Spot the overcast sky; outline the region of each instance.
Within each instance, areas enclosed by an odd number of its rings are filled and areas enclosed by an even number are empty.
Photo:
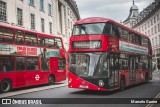
[[[132,2],[133,0],[76,0],[78,7],[80,13],[81,19],[89,17],[103,17],[110,18],[118,22],[120,22],[120,20],[124,21],[127,18],[129,14],[130,7],[131,7],[133,2]],[[151,3],[155,0],[134,0],[135,1],[135,5],[137,5],[139,9],[139,13],[141,11]]]

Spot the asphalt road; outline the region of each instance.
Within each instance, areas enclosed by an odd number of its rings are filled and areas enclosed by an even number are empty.
[[[40,91],[27,93],[25,94],[17,95],[9,97],[7,98],[71,98],[75,99],[80,98],[88,98],[87,100],[93,100],[89,98],[118,98],[121,100],[123,99],[121,98],[155,98],[160,92],[160,72],[156,72],[152,75],[156,78],[153,78],[153,80],[146,84],[141,84],[134,86],[128,87],[126,90],[122,91],[118,91],[118,90],[111,92],[106,92],[92,91],[88,91],[81,89],[71,89],[66,86],[62,87],[49,89]],[[46,107],[46,106],[49,107],[145,107],[148,105],[146,104],[61,104],[61,102],[60,100],[59,102],[60,104],[44,105],[23,105],[24,106]],[[10,107],[21,107],[22,105],[13,105]],[[160,107],[160,105],[155,105],[153,106],[147,106],[150,107]],[[67,99],[61,99],[62,101],[62,102]],[[3,106],[4,107],[7,105]]]
[[[67,87],[63,87],[46,90],[35,92],[25,94],[9,97],[10,98],[121,98],[152,98],[156,97],[159,92],[160,94],[160,80],[154,80],[152,81],[151,81],[147,84],[142,84],[135,86],[130,87],[128,88],[124,91],[120,91],[106,92],[88,91],[80,89],[71,89],[66,86]],[[106,104],[108,105],[104,104],[83,104],[83,107],[98,107],[96,106],[103,107],[144,107],[147,105],[145,104]],[[81,107],[82,107],[82,104],[62,104],[57,104],[54,106],[59,107],[63,106],[68,107],[76,106]],[[64,100],[66,99],[61,99]],[[49,106],[48,104],[47,106]]]

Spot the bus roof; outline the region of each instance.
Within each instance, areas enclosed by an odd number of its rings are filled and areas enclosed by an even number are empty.
[[[35,31],[30,30],[26,30],[26,29],[15,26],[8,25],[4,25],[0,24],[0,27],[3,27],[15,30],[20,30],[24,32],[28,32],[38,34],[39,36],[50,37],[54,38],[52,37],[56,38],[60,38],[63,39],[61,37],[49,34],[47,34]]]
[[[102,22],[106,22],[111,19],[100,17],[89,17],[91,18],[86,18],[78,21],[74,24],[81,24],[94,23]]]
[[[85,24],[96,23],[101,23],[110,22],[116,24],[116,25],[125,29],[131,32],[133,32],[142,36],[143,36],[147,38],[149,38],[149,37],[131,28],[125,26],[113,20],[108,18],[98,17],[89,17],[91,18],[86,18],[78,21],[74,23],[76,24],[75,25],[81,24]]]

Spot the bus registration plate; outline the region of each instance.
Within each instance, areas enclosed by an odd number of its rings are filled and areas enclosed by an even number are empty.
[[[86,85],[79,85],[80,88],[88,88],[88,86]]]

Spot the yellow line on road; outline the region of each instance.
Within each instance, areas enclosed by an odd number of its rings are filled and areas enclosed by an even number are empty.
[[[154,100],[158,98],[160,98],[160,92],[154,99]],[[155,104],[149,104],[145,107],[151,107]]]
[[[22,94],[34,92],[39,91],[51,89],[56,88],[67,86],[67,83],[65,83],[58,85],[54,85],[48,86],[40,87],[29,89],[22,90],[18,91],[16,91],[5,93],[0,94],[0,98],[3,98],[17,95]]]

